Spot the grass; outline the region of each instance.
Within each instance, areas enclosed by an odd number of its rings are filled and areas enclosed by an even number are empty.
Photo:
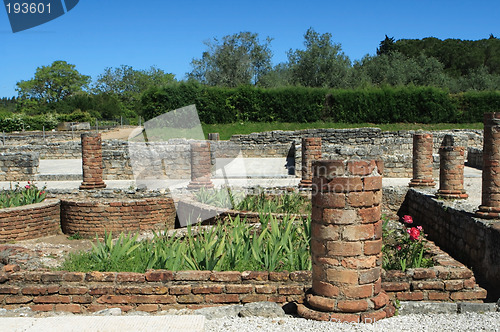
[[[418,130],[436,130],[459,129],[483,129],[483,123],[462,123],[458,124],[450,123],[426,124],[412,123],[400,123],[384,124],[362,123],[357,124],[343,123],[324,122],[302,123],[282,123],[278,122],[266,123],[247,122],[245,123],[218,124],[202,124],[204,134],[208,139],[208,133],[212,133],[219,132],[221,140],[228,140],[233,135],[238,135],[249,134],[255,132],[261,132],[277,130],[291,131],[296,130],[325,128],[342,129],[351,128],[374,127],[379,128],[383,131]]]

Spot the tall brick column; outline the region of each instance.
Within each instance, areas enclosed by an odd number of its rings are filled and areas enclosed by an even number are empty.
[[[188,189],[213,188],[214,186],[211,180],[211,163],[210,142],[206,141],[190,142],[191,150],[191,180],[188,186]]]
[[[448,199],[467,199],[468,197],[464,189],[464,174],[465,152],[465,147],[461,146],[455,146],[454,136],[450,135],[445,135],[443,142],[439,149],[440,161],[440,170],[439,189],[436,195],[438,197]]]
[[[414,134],[413,139],[413,178],[408,185],[411,187],[432,187],[436,185],[433,179],[433,158],[432,154],[433,148],[433,135],[428,133],[423,133],[421,134]]]
[[[306,305],[298,305],[298,313],[303,317],[317,320],[351,322],[373,322],[394,314],[393,307],[389,305],[389,297],[381,291],[382,235],[381,205],[382,197],[382,161],[345,161],[330,160],[313,162],[311,245],[312,265],[312,290],[306,297]]]
[[[94,189],[105,188],[106,184],[103,181],[103,168],[102,155],[101,134],[97,133],[85,133],[81,135],[82,157],[83,183],[80,185],[80,189]]]
[[[484,128],[483,151],[482,189],[482,203],[479,209],[476,213],[478,217],[490,219],[500,218],[500,112],[494,113],[484,113]]]
[[[302,168],[301,172],[302,174],[302,178],[299,184],[299,188],[311,188],[312,180],[312,163],[317,160],[320,160],[322,155],[321,151],[322,149],[322,143],[321,138],[315,138],[302,138]]]

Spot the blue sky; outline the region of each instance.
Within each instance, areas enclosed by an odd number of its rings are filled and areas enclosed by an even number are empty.
[[[286,53],[289,49],[303,48],[303,35],[310,26],[320,33],[330,32],[351,60],[358,60],[367,54],[374,54],[380,42],[386,34],[397,39],[435,37],[442,39],[453,38],[476,40],[488,37],[490,33],[500,37],[500,1],[401,0],[397,1],[371,0],[336,1],[293,0],[283,1],[228,1],[216,0],[206,1],[183,0],[179,1],[157,0],[144,1],[80,0],[79,4],[67,14],[40,26],[13,34],[5,10],[0,7],[0,97],[16,96],[15,82],[32,78],[37,67],[50,64],[56,60],[64,60],[75,65],[79,72],[95,77],[104,71],[104,67],[117,67],[123,64],[131,66],[136,69],[146,69],[153,65],[175,74],[177,79],[183,79],[186,72],[191,70],[190,63],[193,58],[199,58],[206,48],[203,41],[216,37],[247,31],[258,33],[262,41],[268,36],[272,38],[273,65],[287,60]]]

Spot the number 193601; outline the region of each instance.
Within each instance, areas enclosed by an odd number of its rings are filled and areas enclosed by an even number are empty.
[[[51,8],[51,3],[46,4],[42,3],[19,3],[15,2],[11,3],[10,2],[5,4],[8,14],[14,13],[15,14],[41,14],[46,13],[50,14]]]

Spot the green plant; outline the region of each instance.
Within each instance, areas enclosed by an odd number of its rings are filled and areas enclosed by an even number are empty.
[[[96,237],[96,244],[92,244],[92,258],[100,265],[104,267],[106,271],[111,271],[121,264],[126,264],[134,258],[135,251],[139,248],[141,244],[137,242],[138,233],[134,237],[130,234],[126,235],[122,233],[116,241],[112,238],[112,232],[105,232],[103,243]]]
[[[196,234],[190,226],[184,239],[175,234],[170,236],[155,234],[151,240],[137,241],[137,235],[121,235],[117,240],[113,240],[111,232],[106,234],[103,240],[97,239],[91,251],[69,255],[61,268],[71,271],[122,271],[143,272],[149,269],[158,269],[181,270],[187,269],[204,270],[235,270],[239,271],[252,270],[283,271],[309,270],[311,266],[309,247],[310,239],[310,219],[304,220],[300,223],[296,222],[293,217],[285,216],[282,221],[266,212],[262,212],[260,225],[250,224],[238,217],[212,227],[208,229],[201,229]]]
[[[82,238],[82,237],[79,232],[75,232],[77,233],[71,235],[67,237],[70,240],[81,240]]]
[[[432,266],[432,260],[424,255],[428,252],[424,245],[426,241],[423,236],[423,229],[421,226],[413,227],[405,227],[402,229],[388,229],[387,224],[387,220],[383,224],[383,232],[384,242],[382,247],[383,257],[383,268],[387,270],[400,270],[404,272],[409,268],[427,267]],[[404,223],[407,225],[413,224],[413,220],[411,216],[405,215],[403,218]]]
[[[4,190],[0,191],[0,208],[14,207],[27,205],[37,203],[44,201],[46,197],[45,186],[43,188],[39,189],[34,182],[28,181],[26,186],[22,186],[17,182],[14,189]]]

